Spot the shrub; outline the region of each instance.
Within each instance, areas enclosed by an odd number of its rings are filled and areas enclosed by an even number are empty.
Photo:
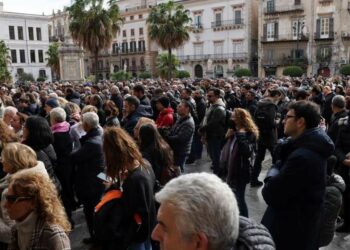
[[[37,78],[37,81],[40,82],[44,82],[46,79],[46,77],[43,77],[41,76]]]
[[[252,76],[252,74],[250,70],[245,68],[240,68],[234,71],[235,76],[240,77],[248,76]]]
[[[190,77],[190,73],[188,71],[184,70],[179,70],[178,72],[177,70],[176,77],[181,79],[185,78],[189,78]]]
[[[117,72],[112,74],[112,80],[119,81],[121,81],[130,80],[132,77],[131,73],[123,71],[119,71]]]
[[[283,71],[283,75],[285,76],[296,77],[301,77],[303,74],[303,69],[301,67],[297,66],[290,66],[286,67]]]
[[[349,76],[350,74],[350,64],[346,64],[348,65],[343,65],[340,70],[340,73],[346,76]]]
[[[23,82],[29,81],[34,82],[34,78],[32,74],[30,73],[26,73],[25,72],[21,73],[18,77],[18,81]]]
[[[152,76],[151,72],[147,71],[143,71],[145,72],[141,72],[138,77],[141,79],[147,79],[152,78]]]

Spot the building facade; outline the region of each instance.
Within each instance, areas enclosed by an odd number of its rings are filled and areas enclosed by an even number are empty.
[[[230,0],[226,1],[204,0],[182,0],[177,2],[184,5],[185,9],[190,10],[192,21],[192,30],[190,34],[190,40],[181,47],[176,50],[176,54],[181,63],[181,68],[189,72],[191,76],[195,78],[212,77],[228,77],[232,76],[236,68],[250,68],[253,74],[257,74],[258,26],[258,0]]]
[[[48,27],[49,17],[42,15],[36,15],[19,13],[7,12],[3,11],[3,5],[0,1],[0,25],[3,29],[0,29],[0,40],[3,40],[6,44],[10,51],[11,63],[8,67],[14,81],[17,81],[19,75],[24,72],[32,74],[34,78],[43,77],[50,81],[51,81],[51,71],[50,67],[47,67],[46,53],[48,49],[49,45]]]
[[[327,76],[338,73],[341,65],[349,62],[350,48],[350,4],[348,0],[339,1],[331,0],[264,0],[260,2],[259,11],[259,76],[268,76],[270,75],[281,76],[285,67],[292,65],[297,65],[303,68],[308,76],[319,75]]]

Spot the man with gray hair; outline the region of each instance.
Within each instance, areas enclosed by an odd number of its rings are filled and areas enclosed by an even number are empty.
[[[7,106],[9,107],[5,107],[4,110],[3,117],[3,121],[10,127],[11,127],[11,123],[14,118],[16,115],[18,111],[17,108],[16,108],[12,106]]]
[[[274,244],[266,228],[253,222],[247,218],[239,217],[239,211],[235,197],[230,187],[215,175],[206,173],[194,173],[181,176],[169,182],[161,191],[156,194],[156,200],[161,204],[157,216],[158,223],[154,229],[152,234],[152,238],[160,243],[160,249],[169,250],[225,250],[242,249],[261,249],[270,250],[275,249]]]
[[[87,132],[80,140],[82,146],[71,154],[72,161],[77,167],[75,184],[77,197],[82,204],[83,204],[85,217],[90,235],[90,238],[83,239],[84,243],[94,243],[93,221],[94,209],[100,200],[104,189],[102,182],[97,177],[98,174],[103,171],[104,161],[102,146],[102,132],[98,129],[99,123],[99,116],[94,112],[83,113],[82,120],[83,129]]]
[[[331,109],[333,114],[331,117],[328,128],[327,133],[334,143],[335,144],[338,135],[339,127],[339,120],[347,116],[347,112],[345,108],[346,104],[346,101],[344,96],[340,95],[337,95],[333,97],[331,104]]]

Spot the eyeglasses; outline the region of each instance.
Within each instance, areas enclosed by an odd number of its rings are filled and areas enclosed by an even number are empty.
[[[33,198],[32,196],[23,196],[9,195],[5,195],[5,198],[7,202],[12,204],[25,200],[29,200]]]

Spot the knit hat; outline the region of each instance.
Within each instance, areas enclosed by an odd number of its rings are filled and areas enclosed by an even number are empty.
[[[48,99],[45,104],[46,105],[52,108],[60,107],[59,106],[57,99],[51,98],[52,99]]]
[[[159,102],[163,107],[168,108],[170,104],[170,101],[168,97],[164,96],[163,96],[159,98],[158,98],[157,102]]]

